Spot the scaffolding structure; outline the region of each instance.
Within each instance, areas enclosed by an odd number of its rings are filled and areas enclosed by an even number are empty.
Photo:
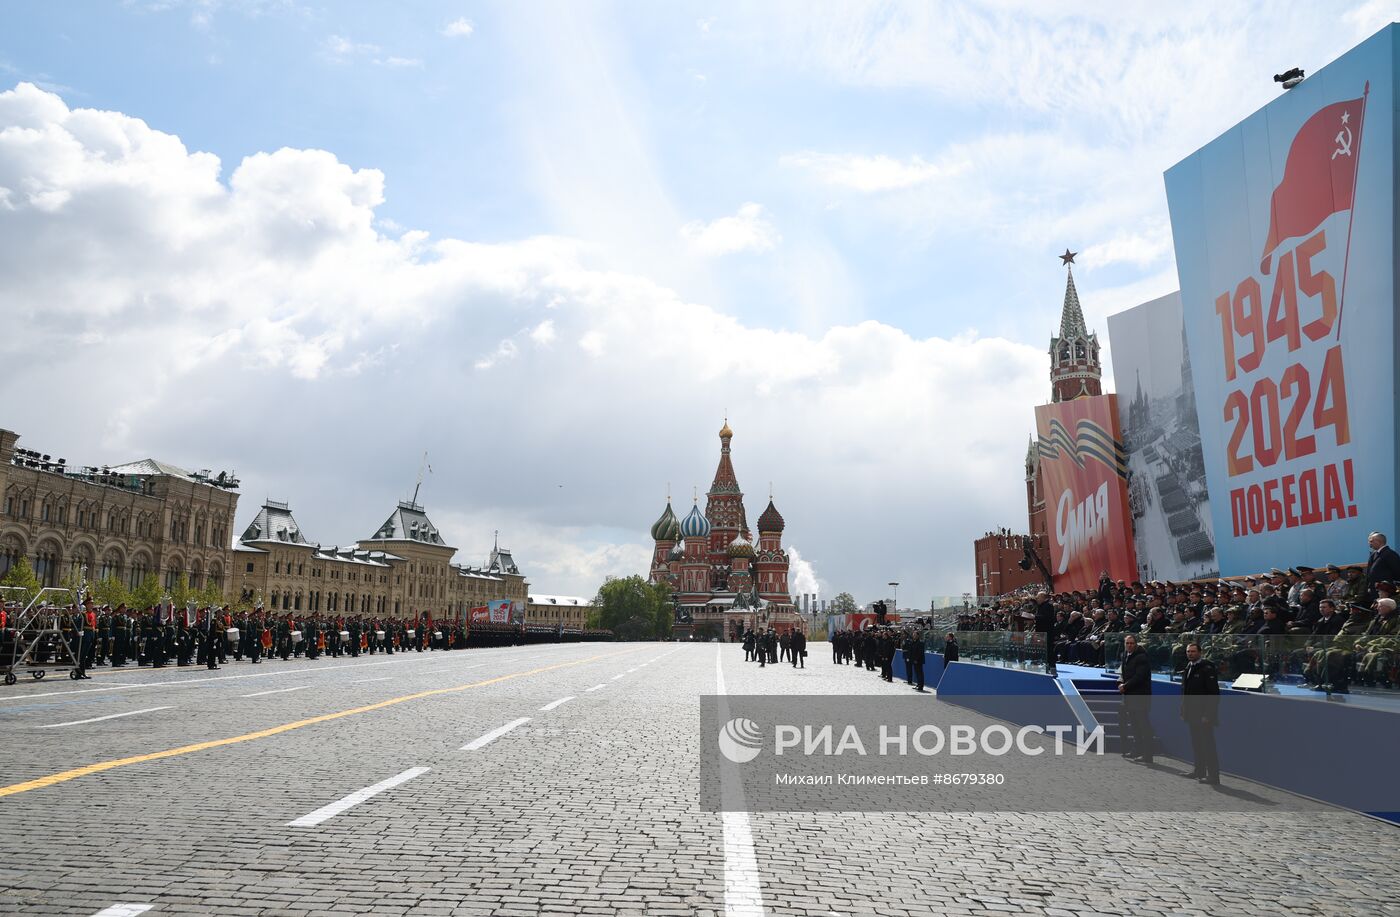
[[[49,670],[69,669],[70,678],[77,679],[80,673],[81,633],[72,643],[63,632],[63,621],[69,602],[61,599],[72,599],[74,590],[63,587],[44,587],[35,594],[0,634],[0,671],[6,686],[16,684],[19,672],[28,672],[34,680],[43,679]],[[20,587],[0,587],[0,602],[24,601],[28,591]],[[73,606],[81,606],[81,587]]]

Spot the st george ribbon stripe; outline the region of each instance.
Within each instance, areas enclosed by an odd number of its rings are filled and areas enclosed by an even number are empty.
[[[83,720],[41,725],[37,728],[55,728],[87,724],[161,710],[171,709],[171,705],[163,706],[107,715]]]
[[[484,746],[530,721],[530,717],[522,717],[495,729],[483,735],[464,746],[459,750],[466,751],[474,751]]]
[[[414,767],[372,786],[360,790],[330,804],[288,823],[288,827],[310,827],[321,823],[379,794],[428,772],[430,767]]]
[[[111,906],[97,913],[92,917],[135,917],[151,909],[154,905],[146,904],[126,903]]]

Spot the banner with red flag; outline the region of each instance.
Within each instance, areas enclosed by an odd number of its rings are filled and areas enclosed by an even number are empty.
[[[1364,119],[1366,94],[1361,97],[1328,104],[1311,116],[1296,133],[1289,148],[1283,178],[1274,191],[1271,199],[1269,231],[1261,258],[1263,274],[1271,273],[1269,259],[1284,240],[1309,234],[1331,214],[1352,208],[1356,177],[1360,138]]]
[[[1372,531],[1392,532],[1400,523],[1395,402],[1400,394],[1400,349],[1397,345],[1396,144],[1398,26],[1391,25],[1315,73],[1166,172],[1166,182],[1190,368],[1181,380],[1194,396],[1219,572],[1226,577],[1297,565],[1320,566],[1352,555]]]

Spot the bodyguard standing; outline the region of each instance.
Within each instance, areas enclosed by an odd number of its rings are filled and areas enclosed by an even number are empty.
[[[1129,634],[1124,637],[1125,656],[1121,668],[1118,691],[1123,695],[1122,708],[1122,721],[1124,725],[1124,740],[1128,747],[1124,753],[1125,757],[1147,764],[1152,764],[1156,739],[1150,721],[1150,701],[1152,692],[1151,667],[1146,652],[1139,647],[1135,635]]]
[[[906,662],[906,668],[911,672],[916,691],[923,692],[925,688],[925,676],[924,672],[925,660],[925,646],[922,632],[914,631],[906,641],[904,647],[904,654]]]
[[[1182,677],[1183,696],[1181,714],[1189,729],[1194,764],[1193,770],[1184,776],[1195,779],[1204,784],[1219,784],[1219,768],[1215,732],[1218,723],[1220,694],[1217,668],[1211,661],[1202,659],[1200,645],[1194,641],[1186,645],[1187,664]]]

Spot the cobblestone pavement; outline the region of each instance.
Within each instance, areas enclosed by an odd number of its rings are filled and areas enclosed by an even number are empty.
[[[45,681],[0,690],[0,914],[93,915],[122,904],[107,914],[333,915],[754,914],[1034,914],[1058,917],[1097,914],[1400,914],[1396,829],[1348,812],[1195,814],[1052,814],[756,813],[748,816],[761,911],[735,895],[735,877],[743,874],[723,816],[698,809],[699,696],[716,692],[718,657],[728,694],[908,694],[908,688],[826,662],[817,645],[806,669],[747,666],[734,645],[588,644],[225,666],[222,670],[124,670],[81,683]],[[1193,793],[1197,786],[1114,758],[1101,761],[1104,781],[1174,781]],[[944,705],[930,697],[933,723]]]

